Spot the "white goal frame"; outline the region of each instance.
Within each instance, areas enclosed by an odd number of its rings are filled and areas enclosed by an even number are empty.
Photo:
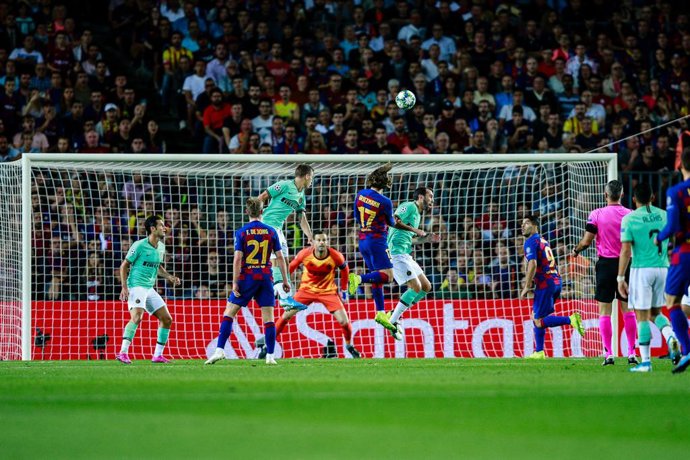
[[[430,155],[360,155],[354,156],[332,155],[309,155],[301,154],[288,156],[235,154],[228,155],[180,154],[45,154],[24,154],[21,159],[22,175],[21,187],[22,191],[22,263],[21,267],[22,311],[21,332],[22,360],[31,360],[32,344],[32,332],[31,328],[32,314],[32,294],[31,290],[32,256],[30,249],[32,242],[32,208],[31,204],[32,178],[31,172],[33,167],[64,162],[113,162],[132,163],[157,161],[168,162],[226,163],[232,168],[233,163],[278,163],[282,162],[297,163],[341,163],[349,161],[379,163],[385,162],[402,163],[473,162],[479,166],[493,166],[518,164],[587,162],[598,161],[607,163],[608,180],[618,179],[617,155],[613,153],[604,153],[528,154],[466,154]],[[614,356],[618,355],[618,340],[613,343]],[[612,316],[614,330],[617,330],[617,314]]]

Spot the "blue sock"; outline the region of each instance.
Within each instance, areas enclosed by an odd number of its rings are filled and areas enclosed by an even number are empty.
[[[670,309],[669,316],[675,335],[681,346],[683,355],[690,353],[690,337],[688,333],[688,319],[680,306],[675,306]]]
[[[276,335],[276,328],[274,322],[265,322],[264,325],[265,338],[266,350],[268,354],[273,354],[275,349]]]
[[[545,335],[546,331],[545,328],[541,328],[534,326],[535,348],[535,352],[539,352],[544,350]]]
[[[231,334],[233,322],[233,319],[227,316],[223,316],[222,322],[221,322],[217,345],[218,348],[224,349],[225,346],[228,339]]]
[[[372,296],[374,300],[375,304],[376,311],[384,311],[385,307],[384,303],[384,299],[383,286],[378,284],[372,286]]]
[[[555,327],[565,325],[571,325],[570,317],[558,316],[553,316],[549,315],[542,319],[544,327]]]
[[[379,283],[384,283],[388,282],[388,277],[386,274],[379,271],[373,271],[375,272],[366,273],[360,276],[363,283],[372,283],[370,284]]]

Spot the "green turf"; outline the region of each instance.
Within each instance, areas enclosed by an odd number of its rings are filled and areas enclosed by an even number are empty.
[[[602,368],[599,360],[436,360],[279,360],[279,366],[269,367],[258,361],[224,361],[212,366],[203,366],[201,361],[179,361],[167,366],[142,361],[126,367],[117,362],[0,362],[0,458],[147,458],[306,459],[351,458],[355,459],[448,458],[575,458],[583,460],[598,458],[686,458],[690,453],[690,373],[671,376],[669,361],[654,361],[655,373],[631,374],[621,358],[615,366]]]

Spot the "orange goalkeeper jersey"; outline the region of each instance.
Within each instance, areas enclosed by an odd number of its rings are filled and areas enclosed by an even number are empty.
[[[323,259],[316,258],[313,247],[302,249],[290,264],[289,269],[290,273],[293,273],[301,263],[304,267],[299,289],[316,294],[332,294],[338,292],[338,287],[335,281],[336,270],[341,268],[340,282],[342,290],[346,290],[349,270],[344,257],[340,252],[332,248],[328,248],[328,255]]]

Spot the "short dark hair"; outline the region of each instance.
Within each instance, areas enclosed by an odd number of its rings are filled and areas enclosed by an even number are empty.
[[[316,230],[312,230],[312,236],[320,235],[324,235],[328,238],[329,235],[327,231],[323,229],[318,229]]]
[[[635,187],[633,193],[634,193],[634,197],[637,203],[643,205],[649,204],[651,202],[653,193],[652,188],[650,184],[646,182],[639,182]]]
[[[538,227],[539,225],[539,218],[537,215],[533,214],[530,214],[526,216],[525,219],[528,219],[534,226]]]
[[[615,200],[619,200],[622,194],[623,190],[623,186],[621,182],[617,180],[613,180],[608,182],[606,186],[605,191],[608,195],[610,199]]]
[[[295,170],[295,177],[303,177],[307,175],[308,174],[313,174],[314,170],[312,166],[307,164],[298,164]]]
[[[427,192],[431,189],[425,186],[419,186],[414,190],[413,194],[413,198],[416,202],[420,195],[425,197]]]
[[[146,231],[147,235],[148,235],[152,234],[151,229],[153,226],[154,228],[158,225],[158,221],[162,221],[163,220],[161,216],[157,215],[151,215],[145,220],[144,224]]]
[[[249,198],[246,202],[246,210],[248,214],[251,218],[257,218],[261,216],[263,209],[263,202],[257,198]]]

